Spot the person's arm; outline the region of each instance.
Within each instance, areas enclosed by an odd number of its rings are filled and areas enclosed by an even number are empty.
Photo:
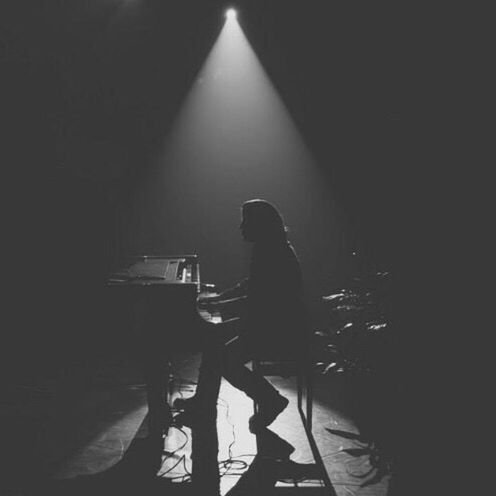
[[[229,300],[237,298],[246,297],[248,289],[248,278],[245,278],[233,287],[227,289],[219,294],[219,300]]]
[[[233,287],[225,290],[218,294],[210,296],[202,296],[199,300],[199,306],[202,307],[213,310],[218,310],[232,316],[239,316],[243,315],[246,307],[247,292],[248,286],[248,279],[244,279]]]
[[[247,293],[248,283],[248,279],[244,279],[234,286],[223,291],[217,294],[211,295],[202,295],[200,298],[200,303],[208,304],[231,300],[246,297]]]

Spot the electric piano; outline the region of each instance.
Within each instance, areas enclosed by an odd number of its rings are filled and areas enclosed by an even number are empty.
[[[144,287],[154,285],[174,287],[196,288],[199,289],[200,285],[200,278],[198,258],[197,255],[163,256],[142,255],[129,258],[124,267],[112,273],[109,277],[107,283],[110,286],[120,286],[127,285]]]
[[[120,269],[111,273],[106,282],[107,288],[113,288],[114,293],[120,304],[134,309],[134,326],[140,340],[152,340],[149,344],[170,349],[192,345],[191,339],[195,337],[204,323],[221,323],[220,314],[213,314],[204,309],[198,308],[198,298],[207,295],[216,294],[213,290],[214,286],[201,283],[198,255],[157,256],[142,255],[127,259]]]
[[[149,427],[151,434],[157,434],[167,430],[167,421],[170,421],[170,410],[168,404],[168,363],[174,352],[186,350],[191,351],[201,351],[201,341],[208,338],[209,332],[216,332],[216,324],[222,323],[222,315],[198,308],[198,298],[204,295],[214,294],[212,285],[205,285],[200,282],[200,269],[197,255],[159,256],[142,255],[133,257],[125,261],[119,269],[111,273],[106,282],[116,308],[123,312],[132,322],[133,343],[143,365],[148,396],[149,418]]]

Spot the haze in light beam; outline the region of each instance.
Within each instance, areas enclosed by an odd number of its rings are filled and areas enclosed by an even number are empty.
[[[249,44],[236,18],[225,22],[221,33],[202,68],[165,142],[163,155],[158,157],[154,173],[136,198],[134,251],[198,252],[202,260],[202,270],[209,280],[226,285],[244,273],[240,260],[239,207],[246,200],[257,197],[267,199],[278,206],[291,230],[291,238],[296,246],[309,277],[326,270],[322,260],[318,260],[319,246],[325,253],[325,263],[332,263],[336,244],[337,227],[329,192],[319,177],[318,170],[290,116]]]

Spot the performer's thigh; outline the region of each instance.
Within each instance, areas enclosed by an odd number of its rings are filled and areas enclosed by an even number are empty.
[[[238,335],[239,331],[236,325],[229,322],[227,323],[211,324],[206,324],[198,329],[190,345],[190,349],[194,347],[195,351],[204,352],[216,348],[223,348],[227,342],[231,340]]]
[[[254,353],[253,344],[243,335],[239,335],[227,342],[224,347],[222,355],[223,355],[223,361],[228,364],[244,364],[249,361],[253,359]]]

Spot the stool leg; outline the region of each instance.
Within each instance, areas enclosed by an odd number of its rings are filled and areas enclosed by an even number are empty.
[[[301,412],[302,407],[303,395],[304,380],[301,373],[297,373],[297,402],[298,408]]]
[[[313,401],[313,377],[311,371],[307,371],[306,376],[306,391],[307,413],[306,415],[307,425],[310,432],[312,429]]]
[[[259,370],[259,362],[256,360],[252,360],[252,368],[253,372],[258,372]],[[257,414],[259,409],[259,405],[255,399],[253,399],[253,404],[254,414]],[[256,453],[258,454],[260,446],[258,434],[255,434],[256,446]]]
[[[260,363],[256,360],[252,360],[252,370],[254,373],[258,373],[260,369]],[[254,408],[254,413],[257,413],[259,409],[259,406],[256,400],[254,398],[253,402]]]

